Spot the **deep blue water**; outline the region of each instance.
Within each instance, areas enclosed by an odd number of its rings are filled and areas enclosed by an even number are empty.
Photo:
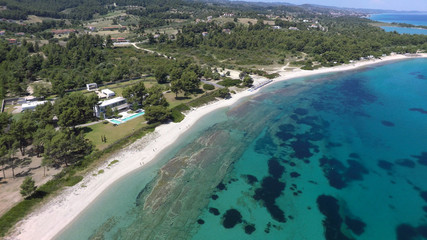
[[[418,34],[427,35],[427,29],[415,28],[396,27],[392,27],[384,26],[380,28],[384,29],[387,32],[392,32],[396,31],[397,33],[404,34],[409,34],[413,35],[414,34]]]
[[[118,182],[64,232],[58,239],[277,239],[387,239],[410,240],[427,239],[427,87],[427,59],[414,59],[347,72],[296,79],[267,86],[254,97],[242,101],[230,108],[217,111],[199,121],[179,144],[174,145],[147,168],[132,174]]]
[[[405,23],[420,26],[420,25],[427,26],[427,13],[391,13],[389,14],[375,14],[371,15],[370,19],[377,21],[391,23],[395,22],[398,23]]]

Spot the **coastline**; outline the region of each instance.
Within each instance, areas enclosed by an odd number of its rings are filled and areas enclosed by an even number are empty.
[[[62,191],[59,196],[55,197],[17,224],[11,236],[4,239],[51,239],[58,235],[69,224],[105,190],[112,184],[124,176],[146,164],[156,158],[159,152],[165,149],[175,142],[185,132],[202,117],[211,112],[218,109],[230,106],[242,99],[255,94],[258,90],[251,92],[246,90],[233,95],[231,99],[218,101],[198,108],[189,112],[181,123],[171,123],[159,126],[154,132],[138,140],[122,150],[114,154],[99,168],[89,174],[78,184]],[[296,78],[328,73],[352,70],[373,65],[385,63],[391,61],[423,57],[421,58],[427,58],[427,54],[418,54],[417,56],[411,55],[396,55],[384,57],[383,59],[378,59],[359,61],[349,64],[328,68],[322,68],[311,71],[296,69],[292,71],[281,70],[277,71],[280,75],[272,83]],[[110,167],[107,167],[110,162],[115,159],[120,161]],[[103,169],[105,173],[92,176],[92,173],[97,173],[99,169]]]

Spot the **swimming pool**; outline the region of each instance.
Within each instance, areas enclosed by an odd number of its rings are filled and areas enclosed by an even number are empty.
[[[110,123],[117,124],[121,124],[122,122],[115,119],[112,119],[108,121],[112,122]]]
[[[123,119],[120,119],[124,122],[125,122],[132,119],[140,116],[145,114],[145,112],[143,111],[140,112],[135,114],[127,117]]]
[[[109,119],[108,121],[114,124],[120,124],[135,118],[141,116],[145,114],[144,110],[143,112],[142,110],[141,112],[133,114],[124,118],[116,119]]]

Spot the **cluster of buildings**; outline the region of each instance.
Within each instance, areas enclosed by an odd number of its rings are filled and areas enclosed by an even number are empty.
[[[86,84],[86,87],[88,91],[95,91],[100,99],[106,98],[107,100],[102,101],[98,103],[98,104],[94,106],[94,113],[96,117],[101,118],[101,117],[105,118],[105,115],[108,108],[110,108],[116,110],[121,111],[125,110],[129,108],[129,104],[128,104],[126,99],[122,97],[114,97],[116,96],[115,92],[109,89],[103,89],[100,91],[98,91],[98,87],[96,83],[89,83],[91,84]]]
[[[17,45],[19,43],[17,39],[13,38],[9,38],[5,40],[9,41],[8,42],[8,44],[13,45]],[[17,32],[19,33],[15,33],[14,35],[20,37],[25,36],[25,33],[23,32]],[[0,36],[4,36],[6,35],[6,31],[5,30],[1,30],[0,32]]]
[[[101,101],[96,105],[94,107],[94,115],[99,118],[104,117],[107,111],[107,109],[111,108],[113,110],[123,111],[128,109],[130,105],[128,104],[126,99],[122,97],[116,97],[115,92],[109,89],[103,89],[99,91],[96,83],[85,84],[88,91],[95,91],[100,99],[106,99]],[[46,100],[41,101],[37,98],[31,97],[27,97],[21,105],[21,111],[33,110],[39,105],[45,104],[50,101],[44,101]]]
[[[233,13],[224,13],[221,17],[227,18],[231,18],[235,16]]]

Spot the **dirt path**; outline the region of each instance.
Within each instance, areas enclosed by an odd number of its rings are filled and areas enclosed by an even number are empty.
[[[160,56],[162,56],[169,59],[174,59],[175,61],[175,58],[173,57],[168,56],[164,54],[159,53],[149,49],[138,47],[136,44],[138,43],[131,43],[131,45],[140,50],[141,50],[151,53],[156,54]]]

